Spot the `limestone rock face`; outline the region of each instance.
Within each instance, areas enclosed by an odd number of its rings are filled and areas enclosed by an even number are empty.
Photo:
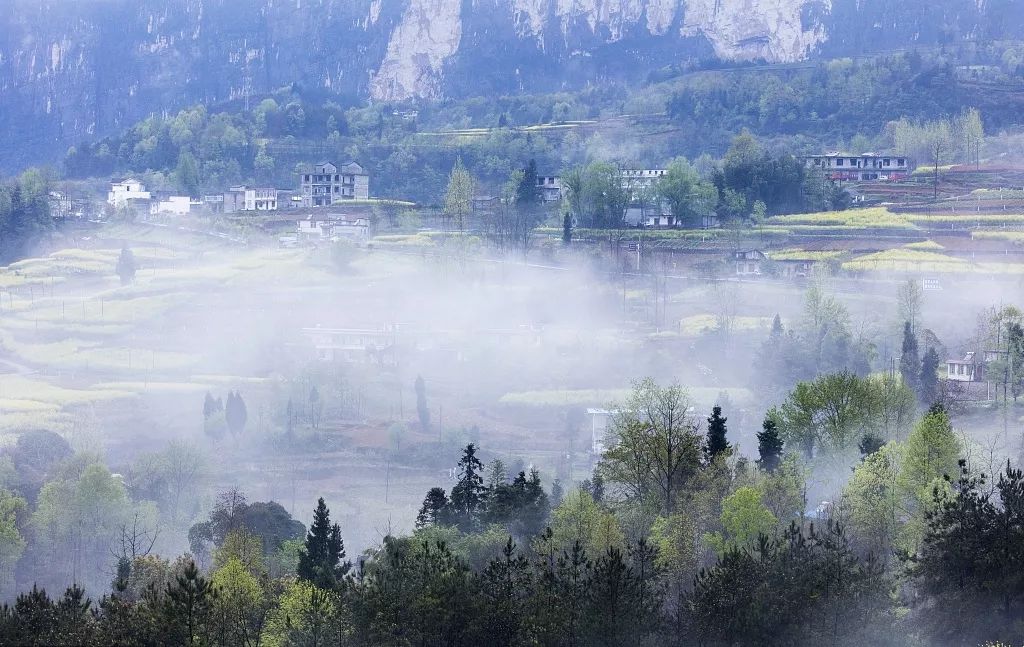
[[[611,80],[637,81],[651,71],[686,60],[711,59],[786,62],[807,58],[842,56],[960,41],[1024,37],[1024,2],[1000,0],[5,0],[0,17],[0,171],[59,157],[72,142],[118,130],[146,116],[198,103],[244,102],[292,83],[355,98],[396,99],[560,90]]]

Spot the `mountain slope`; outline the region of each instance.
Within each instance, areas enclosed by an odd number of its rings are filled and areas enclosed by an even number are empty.
[[[294,82],[354,99],[396,99],[537,91],[599,83],[604,79],[642,79],[648,71],[690,59],[793,61],[820,55],[835,56],[902,47],[1022,36],[1024,8],[1012,0],[528,0],[69,0],[15,0],[0,19],[0,168],[10,170],[27,162],[51,159],[77,139],[116,130],[148,114],[199,102],[216,103],[262,94]]]

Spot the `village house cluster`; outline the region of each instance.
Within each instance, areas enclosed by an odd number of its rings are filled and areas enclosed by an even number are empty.
[[[222,192],[196,196],[178,195],[171,192],[147,190],[146,186],[136,178],[119,178],[112,181],[106,202],[114,211],[131,210],[138,216],[157,215],[183,216],[191,214],[228,214],[244,212],[273,212],[291,209],[326,207],[345,202],[369,199],[369,175],[361,165],[353,161],[338,166],[330,162],[321,162],[302,170],[298,175],[298,188],[294,190],[281,190],[273,187],[231,186]]]

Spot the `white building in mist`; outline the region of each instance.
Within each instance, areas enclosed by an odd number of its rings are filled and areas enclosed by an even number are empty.
[[[193,207],[203,207],[203,201],[194,201],[188,196],[178,196],[170,195],[157,200],[153,200],[150,204],[150,214],[155,215],[160,214],[182,216],[189,215],[192,211]]]
[[[132,200],[151,200],[151,195],[142,183],[137,180],[131,178],[127,178],[122,180],[118,180],[111,183],[110,191],[108,192],[107,203],[116,208],[121,208],[127,206]]]

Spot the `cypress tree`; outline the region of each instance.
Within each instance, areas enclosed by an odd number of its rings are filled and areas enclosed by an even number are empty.
[[[781,461],[783,446],[783,442],[779,435],[776,424],[771,417],[766,417],[763,422],[762,426],[763,430],[757,434],[759,457],[757,464],[765,471],[772,472],[778,467]]]
[[[133,253],[129,248],[126,247],[121,250],[116,267],[116,272],[119,276],[121,285],[123,286],[127,285],[133,281],[136,274],[136,266]]]
[[[304,545],[299,551],[297,574],[300,579],[308,581],[323,589],[335,588],[351,567],[351,562],[342,562],[345,552],[339,526],[330,522],[329,511],[322,496],[315,510],[313,522],[308,532]]]
[[[918,391],[920,402],[925,405],[930,406],[936,402],[939,396],[938,369],[940,362],[939,357],[934,347],[929,347],[922,359],[920,376],[918,384]]]
[[[416,395],[417,411],[420,423],[421,429],[424,433],[429,433],[430,429],[430,413],[427,405],[424,380],[421,375],[417,375],[414,385]]]
[[[705,450],[705,455],[709,464],[717,457],[729,451],[731,446],[726,437],[727,431],[726,423],[728,418],[722,416],[722,411],[721,407],[717,405],[713,407],[712,415],[707,419],[708,425],[708,429]]]
[[[916,392],[918,389],[918,381],[921,363],[919,356],[918,343],[910,322],[906,321],[904,327],[901,356],[900,361],[900,372],[906,384]]]

